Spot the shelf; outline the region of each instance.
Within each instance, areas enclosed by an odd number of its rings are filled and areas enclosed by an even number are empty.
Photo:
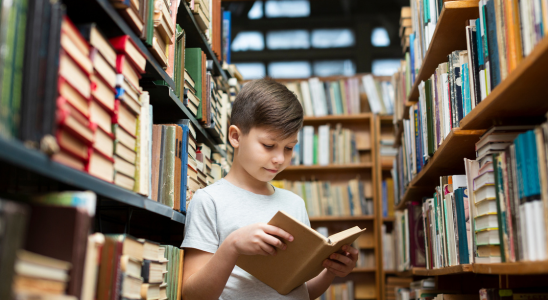
[[[206,55],[208,60],[213,60],[213,66],[214,74],[222,76],[225,81],[229,80],[228,79],[219,61],[214,53],[211,48],[203,32],[201,32],[192,12],[186,1],[181,1],[178,9],[177,18],[177,23],[185,30],[186,38],[186,48],[193,48],[197,47],[201,48]]]
[[[430,195],[435,191],[432,188],[438,185],[440,176],[465,174],[464,158],[476,159],[475,144],[486,130],[467,130],[453,129],[434,154],[427,164],[415,177],[408,186],[408,189],[415,187],[422,187],[415,191],[423,194],[425,188],[430,189]],[[404,208],[406,202],[411,200],[417,196],[415,192],[407,193],[407,190],[397,209]]]
[[[505,263],[483,264],[474,264],[473,267],[475,273],[482,274],[491,274],[514,275],[529,275],[548,274],[548,261],[535,261],[533,262],[525,262]]]
[[[311,217],[309,218],[310,222],[323,222],[327,221],[332,222],[356,221],[365,221],[374,220],[375,218],[374,216],[370,215],[367,215],[363,216],[329,216]]]
[[[352,273],[371,273],[376,272],[376,268],[354,268],[352,271]]]
[[[522,62],[482,101],[467,115],[461,120],[460,125],[462,129],[488,129],[490,126],[498,124],[509,124],[513,123],[521,124],[539,121],[542,122],[542,118],[548,110],[548,102],[546,99],[545,85],[548,79],[548,73],[546,73],[545,68],[548,64],[548,38],[544,38]],[[530,117],[540,117],[538,120]],[[517,115],[520,119],[516,118]]]
[[[473,19],[477,19],[479,16],[478,1],[451,1],[444,3],[444,7],[439,18],[428,50],[422,61],[422,64],[415,78],[415,82],[408,97],[408,102],[415,102],[419,97],[419,93],[418,86],[420,82],[429,79],[440,63],[447,62],[447,56],[452,52],[456,50],[466,50],[467,46],[465,25],[468,20]]]
[[[422,198],[428,196],[432,196],[434,193],[434,186],[422,187],[409,186],[400,201],[401,202],[397,204],[395,208],[397,210],[401,210],[405,209],[407,203],[414,200],[421,202]]]
[[[455,274],[468,273],[473,272],[473,268],[471,264],[466,264],[464,265],[459,265],[448,267],[437,269],[415,268],[413,268],[413,275],[420,276],[431,276],[446,275]]]
[[[303,121],[305,124],[310,123],[317,123],[334,122],[341,123],[360,122],[369,121],[373,117],[373,113],[360,113],[362,114],[346,115],[331,115],[320,117],[307,117],[305,116]]]
[[[381,122],[390,122],[392,123],[394,119],[394,116],[392,115],[380,115],[379,118]]]
[[[145,70],[145,74],[142,74],[143,79],[156,80],[164,80],[174,90],[176,85],[172,79],[158,63],[144,44],[126,22],[118,13],[108,0],[66,0],[62,2],[67,7],[67,15],[77,24],[92,22],[96,23],[104,35],[108,38],[124,35],[129,35],[146,58],[147,62]]]
[[[179,212],[173,210],[169,207],[117,186],[97,178],[91,175],[50,160],[48,156],[43,153],[36,150],[26,148],[19,140],[7,140],[0,137],[0,160],[4,161],[8,163],[28,170],[43,176],[83,190],[89,190],[94,192],[100,196],[110,199],[122,205],[130,207],[142,209],[151,213],[168,218],[175,222],[185,224],[185,216]]]
[[[313,165],[309,166],[301,165],[292,165],[287,167],[283,172],[293,172],[297,171],[301,172],[306,171],[348,171],[366,169],[370,169],[373,167],[372,163],[360,163],[358,164],[332,165]]]
[[[395,217],[383,217],[382,221],[385,222],[395,222]]]

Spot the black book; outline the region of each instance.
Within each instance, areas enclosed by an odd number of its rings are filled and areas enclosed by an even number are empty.
[[[474,25],[467,29],[469,32],[469,39],[470,49],[471,53],[468,53],[470,60],[472,64],[471,66],[472,70],[472,78],[468,79],[473,82],[474,90],[472,91],[475,96],[475,104],[478,105],[481,101],[481,86],[479,78],[479,73],[480,69],[479,65],[477,43],[477,29]]]

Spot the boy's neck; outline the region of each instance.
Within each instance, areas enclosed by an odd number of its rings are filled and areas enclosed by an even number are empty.
[[[252,176],[240,165],[235,157],[229,173],[223,178],[232,184],[238,187],[246,190],[253,193],[263,195],[271,195],[274,193],[274,189],[269,183],[258,180]]]

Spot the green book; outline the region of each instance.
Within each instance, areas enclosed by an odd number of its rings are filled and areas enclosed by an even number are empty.
[[[171,273],[172,279],[172,287],[171,300],[178,300],[176,296],[177,296],[177,291],[179,283],[178,281],[179,261],[179,251],[180,251],[177,247],[173,247],[172,250],[173,263],[172,274]]]
[[[162,180],[160,183],[161,197],[158,201],[170,207],[174,207],[174,196],[175,190],[174,181],[175,163],[176,131],[175,126],[170,125],[166,125],[166,133],[164,146],[164,150],[162,153],[163,164],[162,173]]]
[[[199,105],[197,114],[196,119],[201,120],[202,118],[202,84],[203,86],[202,79],[202,52],[201,48],[185,48],[185,67],[190,75],[194,80],[195,84],[196,96],[200,101],[200,105]]]
[[[344,111],[342,101],[340,85],[339,81],[332,81],[331,84],[333,91],[336,109],[336,113],[337,115],[344,114]]]
[[[428,141],[427,148],[428,146],[427,153],[431,158],[433,155],[435,150],[434,131],[433,121],[434,115],[433,117],[432,102],[432,82],[430,79],[425,82],[425,97],[427,120],[426,119],[427,131],[427,139]]]
[[[184,67],[181,66],[181,59],[184,52],[184,30],[177,23],[176,30],[176,40],[175,51],[174,80],[176,89],[175,92],[182,102],[181,96],[181,92],[184,88]],[[183,68],[183,70],[180,69]]]
[[[151,0],[147,2],[148,6],[147,14],[148,12],[148,14],[146,22],[146,38],[145,42],[148,47],[152,47],[153,45],[154,31],[154,16],[153,18],[154,12],[154,3],[156,2]]]
[[[505,199],[502,170],[502,164],[504,163],[500,154],[493,154],[493,163],[495,180],[496,196],[497,218],[498,222],[500,247],[500,252],[501,262],[506,262],[506,256],[508,244],[507,245],[508,239],[504,239],[504,232],[508,231],[506,224],[506,211],[504,203]]]
[[[314,135],[313,156],[313,165],[317,165],[318,163],[318,153],[319,149],[318,144],[318,135],[316,134]]]

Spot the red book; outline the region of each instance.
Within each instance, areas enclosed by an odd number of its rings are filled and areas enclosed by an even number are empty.
[[[422,210],[420,204],[417,202],[409,202],[407,205],[408,218],[409,222],[409,232],[410,266],[413,267],[426,267],[426,257],[424,240],[425,236],[424,225],[422,218]]]
[[[57,101],[57,124],[63,129],[69,132],[77,138],[81,140],[89,145],[93,142],[93,137],[95,129],[94,124],[90,122],[88,118],[81,113],[64,98],[60,96]]]
[[[114,114],[112,118],[112,123],[117,124],[133,137],[136,138],[137,122],[137,117],[131,112],[129,108],[124,105],[120,100],[115,100],[115,109]]]
[[[125,54],[139,73],[144,73],[146,64],[146,58],[142,52],[137,46],[133,40],[127,35],[121,36],[109,39],[110,42],[118,54]]]
[[[139,90],[139,80],[141,77],[134,67],[133,66],[129,61],[129,60],[125,54],[119,54],[117,55],[116,64],[116,71],[118,74],[122,74],[127,81],[137,90]]]
[[[101,150],[90,147],[89,150],[89,158],[88,162],[86,166],[86,171],[90,174],[113,184],[114,174],[114,162],[113,158],[106,156]]]

